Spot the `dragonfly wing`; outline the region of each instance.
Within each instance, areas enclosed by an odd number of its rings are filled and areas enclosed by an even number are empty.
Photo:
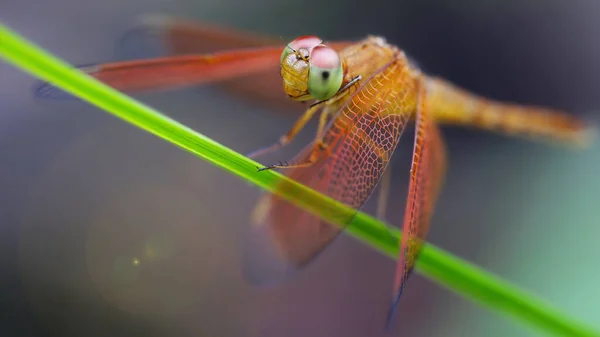
[[[122,48],[127,49],[129,44],[137,46],[138,35],[142,35],[141,39],[146,39],[142,36],[148,36],[156,38],[164,44],[169,52],[175,55],[188,54],[200,54],[244,48],[272,46],[279,46],[283,50],[286,40],[280,37],[275,37],[263,34],[254,33],[210,23],[204,23],[196,21],[162,15],[143,15],[135,26],[126,33],[119,41]],[[346,41],[332,41],[326,43],[338,51],[352,42]]]
[[[80,67],[80,70],[102,82],[118,90],[129,93],[178,88],[193,85],[230,79],[259,73],[267,71],[277,72],[282,48],[278,46],[273,46],[221,52],[213,54],[172,56],[161,58],[110,63]],[[65,98],[65,92],[48,82],[41,82],[36,85],[35,90],[36,96],[42,98]],[[286,97],[281,86],[279,90],[281,95]]]
[[[339,232],[338,228],[323,223],[309,213],[303,212],[292,204],[272,194],[264,193],[261,197],[252,216],[252,223],[246,236],[243,266],[246,278],[253,284],[268,284],[278,282],[286,278],[303,265],[332,241]],[[312,179],[326,171],[327,160],[320,160],[308,167],[283,170],[285,175],[298,182],[310,182],[310,187],[321,192],[325,192],[330,181],[324,176],[320,179]],[[305,160],[313,150],[313,145],[309,144],[292,160]],[[285,188],[282,183],[278,188]]]
[[[131,49],[138,49],[142,42],[149,40],[156,40],[166,48],[168,52],[175,55],[188,54],[201,54],[234,49],[281,45],[285,44],[281,39],[231,28],[209,23],[205,23],[187,19],[156,14],[141,15],[135,25],[124,34],[119,41],[119,49],[125,51]]]
[[[269,46],[279,46],[279,55],[283,50],[285,42],[278,38],[244,31],[214,24],[161,15],[143,15],[138,24],[121,37],[119,48],[122,53],[135,55],[141,50],[148,49],[157,44],[171,55],[200,54],[244,48],[253,48]],[[239,76],[234,79],[219,82],[217,86],[243,99],[260,103],[292,113],[296,113],[301,108],[282,93],[282,81],[277,63],[272,68],[248,75]]]
[[[120,43],[120,49],[124,51],[133,50],[137,53],[145,48],[138,46],[150,43],[144,42],[150,40],[156,42],[166,48],[168,52],[175,55],[188,54],[199,54],[243,48],[248,48],[270,46],[280,46],[280,54],[285,46],[285,42],[282,38],[259,34],[217,25],[161,15],[146,15],[139,20],[139,24],[124,35]],[[282,93],[282,81],[278,65],[264,71],[237,77],[235,79],[222,81],[217,85],[237,96],[250,101],[257,102],[295,114],[301,107]],[[329,45],[338,50],[349,44],[348,42],[335,42]]]
[[[284,169],[282,173],[307,186],[356,209],[360,209],[367,200],[380,180],[416,105],[415,88],[405,72],[401,62],[394,61],[383,68],[364,83],[360,89],[350,97],[327,127],[323,140],[328,147],[314,164],[306,168]],[[283,279],[292,271],[307,266],[343,229],[336,225],[327,223],[280,198],[273,194],[264,194],[258,205],[251,228],[260,246],[244,254],[246,273],[252,283],[269,283]],[[291,161],[294,163],[306,160],[313,149],[312,143]]]
[[[397,262],[393,301],[388,320],[388,327],[390,323],[407,279],[413,268],[429,230],[430,220],[445,178],[446,166],[446,154],[445,145],[440,131],[431,114],[427,105],[427,84],[424,80],[419,90],[419,102],[416,119],[416,131],[408,195],[399,258]]]

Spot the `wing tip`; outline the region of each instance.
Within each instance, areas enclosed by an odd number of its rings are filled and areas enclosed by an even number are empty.
[[[246,282],[254,286],[265,287],[271,286],[280,283],[289,277],[295,270],[282,255],[272,237],[269,226],[269,212],[271,205],[271,195],[265,193],[259,200],[254,209],[251,216],[251,223],[244,234],[242,264],[242,275]]]
[[[31,89],[34,97],[39,99],[56,100],[80,100],[78,97],[68,92],[63,90],[57,86],[48,81],[36,80],[33,85]],[[93,73],[99,69],[97,64],[85,64],[75,66],[75,68],[83,72],[88,73]]]
[[[386,332],[390,332],[393,326],[394,321],[394,317],[397,311],[399,302],[403,291],[404,285],[401,285],[399,289],[395,295],[393,297],[392,302],[389,307],[388,310],[386,322],[385,329]]]
[[[245,235],[242,259],[242,275],[245,281],[253,286],[266,287],[276,285],[286,280],[294,273],[295,269],[282,257],[275,244],[265,235],[269,235],[255,226]]]
[[[398,264],[398,266],[403,266],[401,270],[405,270],[405,272],[397,276],[394,286],[394,294],[392,298],[392,301],[388,310],[385,329],[387,331],[391,330],[395,315],[397,311],[399,303],[405,287],[407,281],[412,274],[415,269],[411,266],[406,270],[406,262],[401,264]]]
[[[57,100],[77,100],[77,98],[71,94],[57,87],[51,83],[46,81],[42,81],[38,80],[33,84],[32,88],[33,96],[38,99]]]

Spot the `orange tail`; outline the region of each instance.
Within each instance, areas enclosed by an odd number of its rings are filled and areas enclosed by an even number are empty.
[[[527,137],[534,140],[552,141],[582,147],[590,144],[596,132],[595,128],[581,120],[564,112],[540,107],[526,106],[490,100],[470,93],[440,78],[429,78],[429,105],[437,122],[441,124],[446,124],[468,126],[515,136]]]

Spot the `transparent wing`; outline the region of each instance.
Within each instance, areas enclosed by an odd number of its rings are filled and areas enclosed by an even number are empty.
[[[415,84],[409,80],[402,62],[395,61],[383,68],[364,83],[362,87],[347,101],[338,114],[330,123],[324,135],[324,143],[328,146],[315,163],[307,168],[286,169],[281,172],[287,176],[356,209],[360,209],[369,197],[380,180],[394,150],[416,105]],[[305,266],[343,231],[340,227],[327,223],[274,195],[265,194],[259,203],[251,229],[252,244],[245,254],[245,271],[252,283],[268,283],[281,280],[295,270]],[[311,144],[291,161],[302,162],[309,156],[315,147]]]
[[[399,257],[397,264],[395,277],[393,302],[388,316],[388,327],[391,322],[406,281],[413,268],[429,230],[431,216],[445,178],[446,166],[446,154],[445,145],[438,127],[430,113],[427,103],[427,89],[425,79],[419,90],[419,102],[416,119],[416,131],[412,165],[410,173],[409,189]]]
[[[164,15],[156,14],[147,14],[139,17],[131,28],[119,39],[119,49],[123,52],[135,49],[144,49],[145,42],[156,41],[172,55],[195,54],[211,53],[235,49],[274,46],[278,45],[282,47],[286,43],[282,39],[209,23],[202,22]]]

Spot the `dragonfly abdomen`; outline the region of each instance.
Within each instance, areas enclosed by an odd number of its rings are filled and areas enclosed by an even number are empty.
[[[491,100],[468,92],[442,79],[436,78],[429,78],[429,104],[436,121],[441,124],[462,125],[509,135],[582,146],[588,144],[593,133],[591,127],[582,120],[565,112],[548,108],[529,106]]]

